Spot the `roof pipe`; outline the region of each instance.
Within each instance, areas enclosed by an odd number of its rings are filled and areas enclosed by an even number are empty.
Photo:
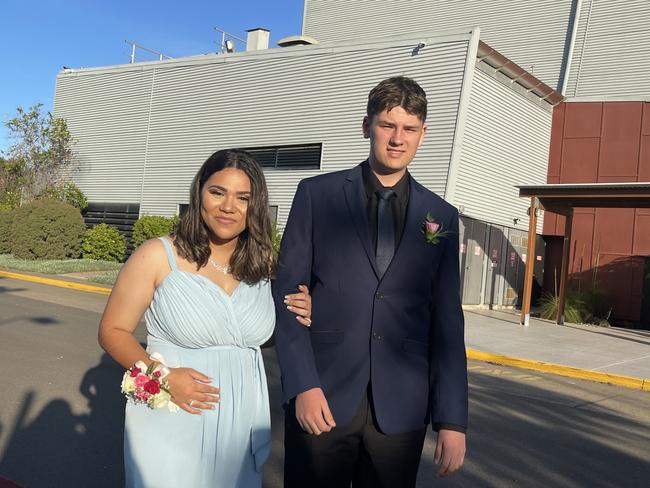
[[[576,0],[576,7],[574,16],[571,36],[570,40],[569,49],[567,56],[566,65],[561,87],[560,91],[561,95],[565,96],[568,82],[575,45],[579,23],[580,15],[582,4],[582,0]]]

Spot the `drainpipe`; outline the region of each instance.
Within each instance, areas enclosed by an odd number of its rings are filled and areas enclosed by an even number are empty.
[[[564,97],[567,88],[571,65],[574,51],[581,10],[582,0],[577,0],[570,41],[568,55],[567,53],[567,58],[565,71],[560,92]]]

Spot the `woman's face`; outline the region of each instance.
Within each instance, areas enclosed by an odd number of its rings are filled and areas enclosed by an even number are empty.
[[[214,237],[219,241],[229,241],[238,237],[246,228],[247,211],[251,196],[251,183],[247,175],[241,170],[233,168],[226,168],[212,174],[205,183],[201,191],[201,213],[203,220]]]

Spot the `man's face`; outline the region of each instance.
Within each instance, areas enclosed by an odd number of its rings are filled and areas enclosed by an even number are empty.
[[[415,156],[417,150],[423,142],[427,126],[419,117],[408,112],[400,106],[385,110],[371,118],[365,117],[363,123],[363,136],[370,139],[370,163],[374,170],[381,173],[391,174],[405,170]]]

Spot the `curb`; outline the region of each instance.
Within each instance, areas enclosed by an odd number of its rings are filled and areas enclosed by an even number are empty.
[[[467,358],[502,365],[509,366],[578,379],[610,384],[627,388],[641,390],[650,391],[650,379],[646,379],[606,373],[538,361],[499,355],[471,349],[467,349]]]
[[[1,270],[0,271],[0,277],[8,278],[37,283],[53,286],[71,289],[105,295],[110,295],[112,288],[90,285],[57,279],[43,277],[36,275],[17,273]]]
[[[468,359],[509,366],[567,377],[609,384],[639,390],[650,391],[650,379],[646,379],[605,373],[555,364],[489,353],[472,349],[466,349]],[[57,279],[47,278],[35,275],[17,273],[0,270],[0,277],[4,277],[65,288],[105,295],[110,295],[112,288],[90,285]]]

